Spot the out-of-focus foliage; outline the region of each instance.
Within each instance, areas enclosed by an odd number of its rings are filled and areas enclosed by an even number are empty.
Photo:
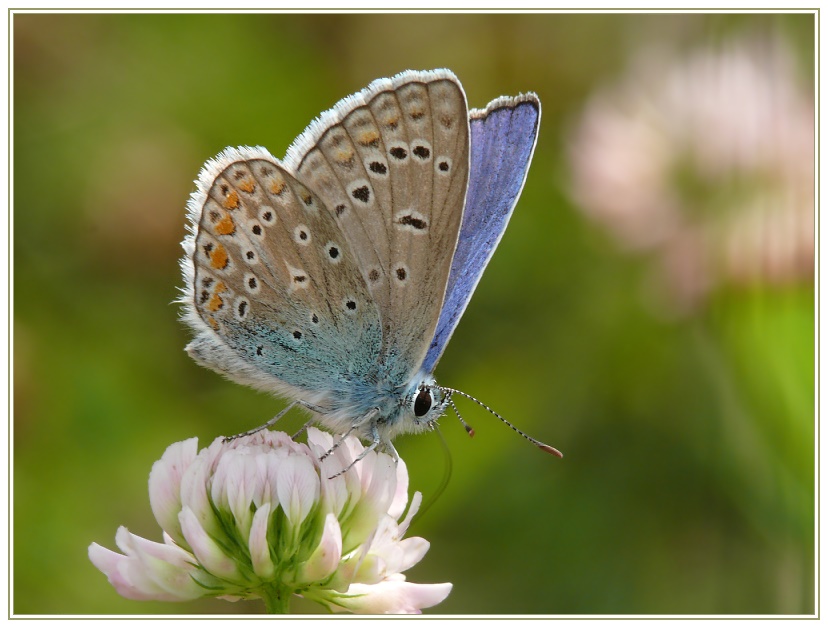
[[[146,493],[149,468],[171,442],[197,435],[203,442],[261,424],[284,403],[225,381],[191,362],[182,350],[189,336],[177,320],[178,244],[184,234],[184,205],[202,162],[228,145],[266,145],[278,157],[315,115],[374,79],[408,69],[450,68],[462,79],[472,108],[501,95],[535,90],[544,104],[539,143],[523,195],[506,234],[436,372],[440,382],[473,393],[529,433],[563,450],[563,461],[539,452],[478,407],[458,403],[477,434],[472,441],[450,415],[441,422],[455,471],[446,491],[411,530],[433,544],[425,560],[409,573],[416,582],[454,582],[451,596],[434,611],[445,613],[813,613],[814,609],[814,332],[813,242],[798,229],[809,222],[807,189],[772,222],[721,204],[721,188],[680,166],[649,181],[678,193],[715,199],[698,214],[694,203],[680,204],[685,221],[715,234],[759,233],[746,247],[710,248],[711,240],[690,237],[650,247],[627,247],[577,192],[576,144],[589,106],[618,107],[617,85],[646,95],[647,81],[629,87],[641,59],[669,50],[658,62],[682,67],[703,50],[724,50],[748,38],[757,48],[785,46],[785,80],[809,104],[813,94],[814,17],[809,15],[165,15],[17,14],[13,16],[14,160],[14,392],[13,611],[21,614],[262,612],[256,602],[137,603],[120,598],[85,556],[90,541],[113,547],[116,526],[160,541]],[[447,466],[436,434],[398,440],[414,488],[432,494]],[[688,302],[674,300],[681,281],[664,272],[676,255],[722,271]],[[795,251],[795,273],[766,272],[768,242]],[[610,170],[635,162],[645,169],[658,159],[632,141]],[[755,195],[777,172],[739,178],[739,194]],[[720,128],[695,128],[694,141],[726,142]],[[688,108],[710,96],[690,89],[679,101]],[[723,259],[755,272],[729,273]],[[771,63],[755,66],[759,74],[781,71]],[[645,219],[637,227],[643,236],[657,225]],[[299,428],[304,417],[295,416],[285,426]],[[320,612],[308,602],[298,610]]]

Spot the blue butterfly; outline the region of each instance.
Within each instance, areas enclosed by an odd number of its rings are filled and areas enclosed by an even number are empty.
[[[381,445],[396,456],[391,440],[398,434],[430,430],[458,394],[477,400],[454,389],[438,386],[432,373],[506,227],[524,183],[537,139],[541,105],[535,93],[495,99],[483,110],[469,110],[459,80],[449,70],[407,71],[388,79],[380,79],[321,114],[295,141],[281,162],[263,148],[229,148],[204,165],[188,203],[189,233],[183,243],[183,318],[196,333],[186,350],[197,362],[234,380],[293,400],[271,423],[297,404],[313,413],[314,420],[338,434],[355,434],[370,444],[366,452]],[[539,447],[559,455],[558,451],[524,435]]]

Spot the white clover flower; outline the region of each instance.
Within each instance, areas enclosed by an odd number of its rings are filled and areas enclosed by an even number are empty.
[[[408,502],[408,476],[405,464],[383,453],[369,452],[359,463],[349,466],[365,448],[352,436],[320,462],[333,443],[331,435],[309,427],[307,445],[294,442],[286,434],[264,430],[226,443],[220,438],[198,453],[196,437],[170,446],[152,469],[149,480],[151,509],[164,532],[162,544],[133,535],[124,526],[118,529],[115,540],[123,555],[92,543],[88,557],[123,597],[140,600],[182,601],[211,596],[232,600],[262,598],[269,612],[287,612],[293,594],[314,600],[332,610],[359,613],[417,613],[446,599],[453,585],[408,583],[402,573],[421,560],[430,544],[420,537],[402,538],[421,502],[421,493],[415,493],[404,519],[400,521]]]
[[[573,198],[584,213],[607,229],[626,249],[650,252],[658,260],[662,284],[680,310],[693,308],[719,283],[783,283],[812,279],[814,258],[814,111],[812,90],[801,83],[793,53],[782,38],[742,38],[679,55],[666,50],[645,50],[621,80],[600,90],[589,101],[569,144]]]

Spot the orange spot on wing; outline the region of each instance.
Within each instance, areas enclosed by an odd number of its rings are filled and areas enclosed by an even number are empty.
[[[219,294],[214,293],[208,303],[207,308],[209,311],[214,312],[218,311],[223,305],[223,300]]]
[[[370,130],[363,133],[359,136],[358,141],[361,145],[365,146],[376,145],[380,137],[378,132],[375,130]]]
[[[214,232],[219,235],[232,235],[235,231],[235,225],[230,215],[225,215],[214,227]]]
[[[225,198],[223,202],[223,206],[227,209],[235,209],[239,207],[239,199],[238,194],[235,190],[231,190]]]
[[[286,187],[286,182],[277,180],[272,182],[270,188],[271,193],[276,195],[280,195],[284,191]]]
[[[238,186],[238,188],[247,193],[251,193],[255,191],[255,185],[254,181],[250,179],[243,180]]]
[[[217,244],[210,255],[211,267],[221,270],[227,267],[229,260],[229,256],[225,248],[221,244]]]
[[[354,155],[353,151],[349,149],[338,149],[334,156],[336,160],[340,163],[346,163],[353,159]]]
[[[219,325],[219,324],[214,317],[210,316],[207,321],[208,323],[214,330],[219,331],[220,326]]]

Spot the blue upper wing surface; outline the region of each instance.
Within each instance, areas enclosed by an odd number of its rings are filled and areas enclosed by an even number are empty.
[[[470,167],[468,188],[458,242],[449,275],[443,306],[435,333],[421,369],[424,373],[432,373],[467,305],[481,276],[504,232],[522,190],[535,147],[540,119],[540,103],[535,93],[513,97],[503,97],[491,102],[485,110],[470,111]]]

